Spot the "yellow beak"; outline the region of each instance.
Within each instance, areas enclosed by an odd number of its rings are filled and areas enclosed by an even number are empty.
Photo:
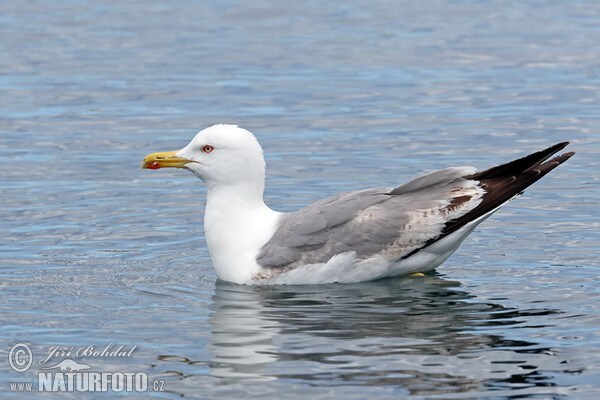
[[[150,154],[143,159],[140,167],[143,169],[157,169],[166,167],[183,168],[192,161],[184,158],[180,158],[175,156],[178,151],[172,151],[170,152],[164,152],[154,153]]]

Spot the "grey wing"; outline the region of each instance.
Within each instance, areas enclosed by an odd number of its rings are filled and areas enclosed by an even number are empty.
[[[395,189],[372,189],[342,193],[319,201],[296,212],[283,215],[273,236],[262,248],[257,258],[258,265],[269,268],[293,268],[303,264],[325,263],[338,253],[355,252],[358,258],[367,258],[382,252],[391,259],[399,259],[439,236],[448,221],[462,216],[478,204],[483,193],[476,181],[461,178],[475,171],[470,167],[458,167],[438,171],[416,179]]]

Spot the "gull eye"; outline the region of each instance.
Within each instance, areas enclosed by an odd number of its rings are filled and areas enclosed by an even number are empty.
[[[210,145],[205,145],[202,147],[202,151],[206,153],[211,153],[214,149],[214,147]]]

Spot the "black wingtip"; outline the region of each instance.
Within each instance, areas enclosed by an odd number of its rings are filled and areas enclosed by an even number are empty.
[[[573,152],[569,152],[557,156],[541,164],[539,164],[534,168],[539,170],[545,174],[566,161],[571,157],[577,153]]]
[[[545,149],[531,154],[508,163],[504,164],[464,177],[466,179],[472,179],[477,180],[499,178],[513,175],[517,175],[530,170],[535,169],[554,154],[566,147],[570,143],[567,141],[556,144]]]
[[[492,211],[523,191],[532,184],[563,163],[575,154],[575,152],[568,152],[548,160],[553,155],[567,146],[569,142],[565,141],[518,159],[463,178],[477,180],[486,191],[481,203],[474,209],[465,215],[449,223],[445,229],[448,233],[463,225]]]
[[[561,155],[556,157],[557,158],[564,158],[564,160],[563,162],[570,158],[571,157],[577,153],[573,151],[571,152],[565,153]]]
[[[563,149],[571,143],[569,141],[565,141],[556,144],[547,148],[536,153],[531,154],[534,155],[545,155],[547,160],[551,155],[552,155]],[[539,163],[543,162],[543,160],[538,162]]]
[[[479,181],[479,185],[486,190],[480,204],[466,214],[447,223],[439,236],[429,241],[422,247],[411,252],[402,258],[409,257],[434,242],[456,231],[467,224],[492,212],[509,200],[520,194],[529,186],[541,178],[546,174],[573,156],[576,152],[568,152],[546,161],[551,156],[567,146],[569,142],[565,141],[519,159],[470,175],[464,176],[463,179],[470,179]]]
[[[558,143],[555,145],[551,147],[555,147],[559,149],[559,150],[565,147],[571,143],[569,141],[566,141]]]

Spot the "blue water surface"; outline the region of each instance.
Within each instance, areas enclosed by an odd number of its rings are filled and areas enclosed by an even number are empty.
[[[0,339],[0,397],[41,398],[52,394],[10,392],[10,382],[35,382],[43,365],[57,364],[64,356],[40,365],[52,346],[76,349],[114,345],[135,348],[130,357],[70,357],[100,372],[142,372],[165,383],[163,392],[129,393],[134,397],[229,399],[556,398],[600,398],[599,182],[600,116],[600,3],[594,1],[441,1],[251,2],[31,0],[3,2],[0,6]],[[182,170],[139,171],[140,160],[150,152],[180,149],[200,129],[215,123],[236,123],[254,132],[263,145],[268,165],[266,200],[272,208],[288,212],[343,190],[397,185],[430,170],[465,164],[483,169],[567,139],[578,154],[485,222],[435,274],[345,285],[248,287],[217,281],[205,243],[202,222],[206,188],[190,174]],[[24,373],[15,372],[8,363],[10,348],[17,343],[29,344],[34,364]],[[104,397],[99,393],[64,393],[55,397]]]

